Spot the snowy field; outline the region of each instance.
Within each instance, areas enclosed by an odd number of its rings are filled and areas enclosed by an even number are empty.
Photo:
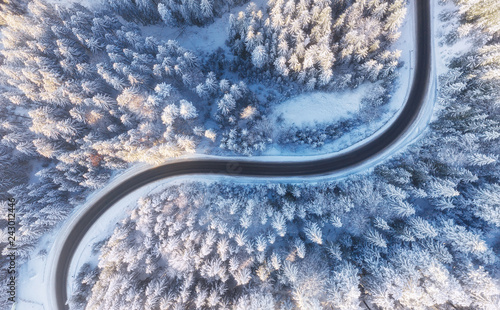
[[[364,95],[370,88],[369,84],[364,84],[355,90],[350,90],[339,93],[315,92],[299,95],[288,100],[276,106],[271,117],[275,119],[281,117],[284,121],[284,125],[296,125],[300,127],[307,126],[313,126],[317,124],[330,124],[351,116],[358,112],[361,106],[361,101]]]

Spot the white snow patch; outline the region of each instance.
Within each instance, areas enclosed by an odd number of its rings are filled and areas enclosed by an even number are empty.
[[[17,280],[17,300],[15,304],[15,310],[45,310],[49,309],[46,302],[46,291],[43,289],[47,283],[46,274],[51,267],[47,262],[47,254],[40,253],[49,249],[57,235],[58,230],[56,229],[42,238],[33,252],[29,260],[19,266]]]
[[[140,27],[143,35],[146,37],[151,36],[164,41],[173,40],[177,41],[179,45],[190,50],[201,52],[205,51],[210,52],[214,51],[219,47],[223,48],[225,45],[225,41],[228,30],[227,13],[221,19],[217,19],[214,23],[204,27],[190,26],[182,27],[182,28],[163,25],[144,26]]]
[[[360,110],[361,101],[366,92],[369,88],[370,84],[364,84],[353,90],[347,90],[339,93],[315,92],[302,94],[285,101],[278,105],[273,112],[274,117],[282,117],[286,125],[295,125],[299,127],[307,125],[311,125],[324,123],[331,124],[353,115]]]
[[[408,96],[410,91],[414,73],[414,65],[416,60],[415,56],[416,42],[415,34],[416,20],[414,4],[412,0],[407,6],[407,15],[403,24],[400,29],[401,35],[399,39],[393,44],[391,50],[401,50],[400,62],[404,64],[403,67],[398,70],[399,76],[397,90],[392,95],[392,97],[389,103],[389,108],[393,114],[402,109],[404,104],[408,100]]]

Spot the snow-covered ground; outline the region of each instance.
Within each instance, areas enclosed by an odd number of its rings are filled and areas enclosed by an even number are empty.
[[[175,40],[183,47],[198,52],[212,52],[218,49],[219,47],[224,48],[225,46],[224,42],[227,36],[228,19],[229,13],[227,13],[213,23],[204,27],[192,26],[186,26],[181,28],[175,27],[171,27],[164,25],[154,25],[141,27],[141,30],[144,36],[150,36],[167,41],[168,40]]]
[[[296,125],[300,127],[307,126],[313,126],[316,124],[330,124],[351,116],[359,111],[363,96],[371,86],[367,83],[354,90],[348,90],[340,93],[316,92],[302,94],[285,101],[280,104],[275,108],[271,117],[275,119],[281,116],[285,125]]]
[[[42,253],[48,251],[59,233],[59,232],[56,228],[55,230],[43,237],[27,263],[21,265],[18,270],[17,297],[16,310],[47,310],[51,309],[48,305],[46,297],[48,296],[45,288],[48,284],[48,279],[46,276],[53,265],[48,263],[47,254]]]

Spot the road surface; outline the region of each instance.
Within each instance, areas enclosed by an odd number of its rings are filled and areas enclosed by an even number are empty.
[[[92,225],[109,207],[131,192],[149,183],[162,179],[175,176],[194,174],[210,174],[267,177],[294,177],[301,176],[322,175],[357,166],[379,154],[397,142],[408,130],[419,114],[424,103],[429,87],[431,64],[431,29],[430,0],[415,0],[416,28],[416,59],[414,80],[406,104],[397,119],[381,134],[369,142],[349,152],[318,160],[295,162],[264,162],[216,160],[188,160],[162,165],[143,172],[123,181],[92,205],[72,228],[63,244],[57,257],[52,276],[57,309],[68,309],[66,304],[67,296],[67,281],[69,267],[79,243]]]

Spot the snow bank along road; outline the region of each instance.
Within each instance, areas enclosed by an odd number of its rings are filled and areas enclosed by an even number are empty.
[[[147,170],[123,181],[95,202],[74,224],[56,255],[56,260],[50,275],[50,282],[53,296],[48,300],[53,303],[50,309],[67,309],[67,280],[69,267],[76,249],[87,231],[97,219],[112,205],[126,195],[146,184],[169,177],[192,174],[211,174],[262,177],[289,177],[322,175],[357,166],[379,154],[399,141],[402,136],[406,133],[418,116],[426,98],[429,86],[431,67],[431,27],[430,0],[415,0],[416,28],[416,59],[414,80],[406,104],[398,117],[384,132],[365,144],[353,150],[322,159],[316,160],[289,162],[275,162],[224,160],[185,160],[167,164]]]

